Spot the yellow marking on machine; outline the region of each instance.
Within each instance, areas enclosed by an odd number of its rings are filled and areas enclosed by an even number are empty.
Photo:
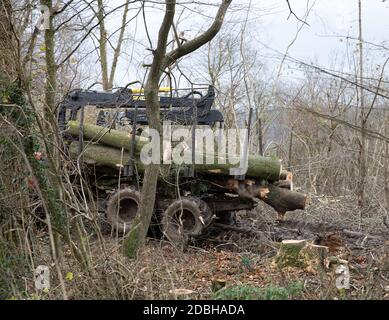
[[[133,94],[137,94],[144,93],[144,88],[131,88],[131,90]],[[172,90],[172,88],[168,87],[160,87],[158,91],[161,92],[171,92]]]

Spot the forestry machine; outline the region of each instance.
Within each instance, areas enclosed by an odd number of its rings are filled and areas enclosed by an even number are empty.
[[[129,89],[122,89],[115,92],[101,92],[95,91],[75,90],[69,93],[61,104],[59,112],[59,121],[60,125],[65,124],[67,120],[76,120],[78,111],[87,106],[94,106],[100,109],[110,109],[114,112],[116,117],[115,122],[123,123],[125,119],[134,124],[144,125],[148,124],[145,108],[145,100],[141,90]],[[211,109],[215,98],[215,91],[213,86],[209,86],[207,92],[204,96],[200,91],[194,90],[181,97],[165,96],[160,97],[161,116],[162,120],[184,125],[191,125],[195,123],[207,125],[213,125],[218,122],[222,123],[224,119],[220,111]],[[97,118],[96,124],[101,125],[106,125],[104,123],[107,111],[101,110]],[[169,88],[161,88],[160,92],[164,92],[169,91]]]
[[[191,165],[186,168],[185,173],[179,175],[179,181],[174,173],[158,181],[154,219],[150,232],[165,236],[171,241],[182,243],[199,236],[214,222],[229,224],[235,222],[235,211],[253,209],[258,202],[252,192],[240,191],[241,187],[247,188],[245,177],[240,176],[232,177],[234,182],[224,180],[217,174],[196,172],[195,167]],[[128,139],[132,139],[132,146],[135,146],[135,139],[142,127],[148,124],[145,106],[144,90],[124,88],[113,92],[103,92],[84,90],[74,90],[67,95],[59,106],[58,121],[64,140],[65,147],[77,142],[79,156],[87,145],[83,128],[87,123],[113,129],[128,128]],[[88,180],[94,191],[94,199],[99,205],[99,210],[113,229],[121,233],[128,231],[138,209],[140,201],[140,191],[143,180],[134,163],[135,155],[134,147],[129,149],[130,155],[126,164],[115,169],[85,162],[83,169],[84,178]],[[172,96],[173,91],[168,88],[162,88],[160,96],[161,120],[169,120],[173,124],[190,126],[194,128],[198,125],[223,126],[223,116],[220,111],[212,108],[215,98],[215,88],[209,85],[206,92],[202,93],[205,88],[190,90],[187,94],[180,96]],[[67,134],[67,123],[72,120],[76,121],[80,128],[78,136]],[[93,110],[93,116],[91,120],[89,110]],[[249,180],[249,187],[254,188]]]

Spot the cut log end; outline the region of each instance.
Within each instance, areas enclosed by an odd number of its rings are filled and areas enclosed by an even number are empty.
[[[265,185],[256,183],[251,180],[240,181],[235,179],[229,179],[225,184],[225,188],[236,193],[243,198],[248,198],[252,199],[257,198],[263,201],[275,209],[279,216],[280,220],[283,220],[283,215],[287,212],[299,209],[304,210],[307,203],[307,196],[303,194],[293,191],[288,188],[284,188],[273,184]]]
[[[258,196],[262,200],[269,205],[275,209],[279,215],[282,215],[289,211],[299,210],[304,210],[307,203],[307,195],[303,194],[283,188],[274,185],[270,185],[267,187],[269,191],[263,196],[263,192],[259,192]]]
[[[284,169],[282,171],[281,169],[280,176],[280,180],[294,181],[293,180],[293,173]]]

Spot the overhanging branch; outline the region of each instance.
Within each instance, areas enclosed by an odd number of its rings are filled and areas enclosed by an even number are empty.
[[[232,0],[223,0],[219,8],[215,18],[212,24],[204,33],[193,39],[185,43],[167,54],[164,64],[164,69],[168,67],[176,61],[182,57],[196,50],[213,39],[219,31],[221,27],[227,10]]]

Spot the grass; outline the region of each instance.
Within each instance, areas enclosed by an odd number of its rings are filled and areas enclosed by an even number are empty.
[[[285,300],[295,298],[303,293],[303,285],[299,282],[293,282],[285,287],[280,286],[271,284],[263,288],[256,287],[248,285],[237,285],[225,288],[215,292],[213,298],[217,300]]]

